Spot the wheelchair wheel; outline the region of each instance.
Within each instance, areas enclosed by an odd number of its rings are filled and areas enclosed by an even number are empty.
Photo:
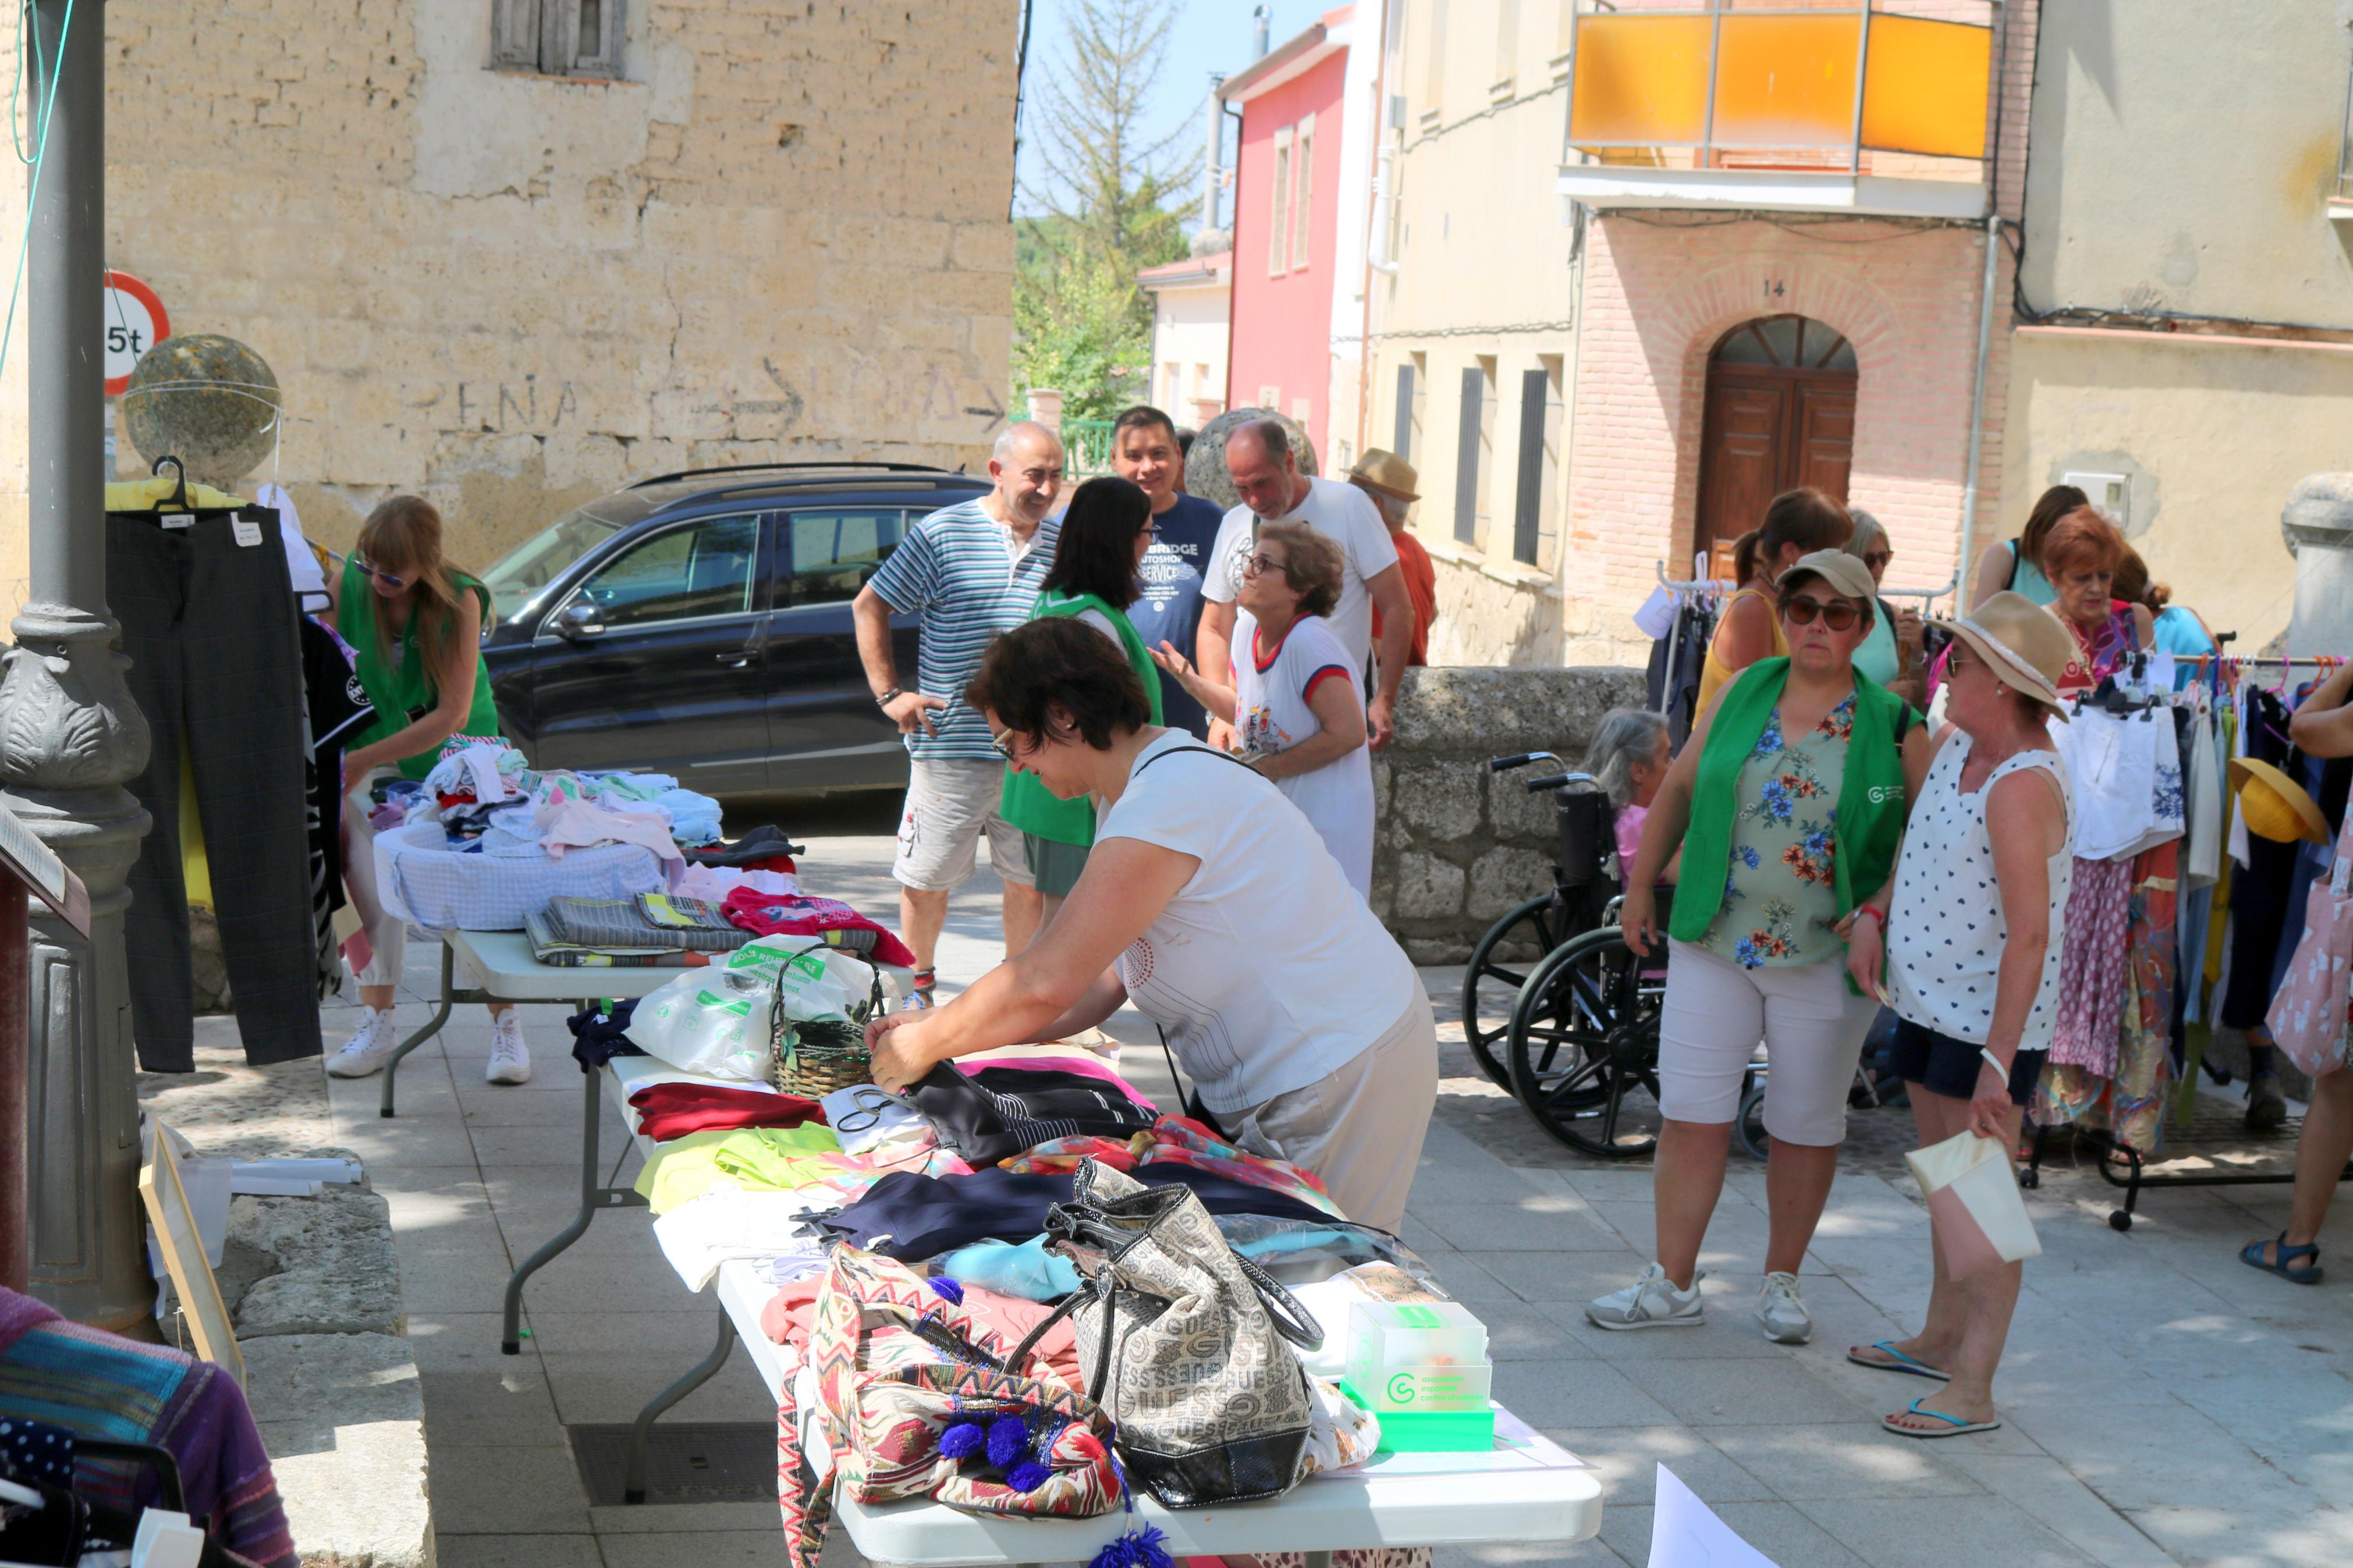
[[[1464,974],[1461,1010],[1465,1038],[1482,1072],[1501,1088],[1511,1089],[1510,1074],[1501,1056],[1513,1009],[1533,967],[1563,941],[1556,913],[1556,895],[1549,894],[1525,902],[1487,931],[1473,950]]]
[[[1766,1087],[1753,1069],[1746,1077],[1735,1130],[1741,1146],[1752,1157],[1761,1162],[1767,1160],[1769,1145],[1762,1117]]]
[[[1514,1011],[1504,1053],[1514,1091],[1546,1131],[1573,1148],[1607,1159],[1637,1159],[1653,1151],[1660,1129],[1657,1074],[1659,1019],[1664,984],[1660,957],[1637,958],[1616,927],[1588,932],[1556,950],[1531,975]]]

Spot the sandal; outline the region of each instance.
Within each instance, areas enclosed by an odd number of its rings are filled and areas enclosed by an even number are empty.
[[[1937,1411],[1922,1409],[1922,1400],[1915,1399],[1906,1409],[1908,1414],[1931,1417],[1950,1424],[1944,1429],[1923,1429],[1899,1425],[1894,1415],[1883,1417],[1883,1428],[1897,1435],[1922,1439],[1936,1439],[1998,1429],[2002,1424],[1999,1418],[1978,1422],[1972,1422]]]
[[[2284,1230],[2273,1243],[2258,1241],[2248,1244],[2239,1255],[2242,1261],[2251,1267],[2274,1274],[2298,1285],[2316,1285],[2321,1282],[2323,1271],[2316,1262],[2291,1267],[2292,1259],[2310,1258],[2316,1259],[2318,1252],[2316,1243],[2293,1247],[2285,1243]],[[2267,1245],[2274,1247],[2274,1259],[2265,1262],[2262,1253]]]
[[[1868,1348],[1883,1353],[1891,1359],[1884,1362],[1866,1359],[1860,1351],[1851,1348],[1846,1358],[1852,1363],[1868,1368],[1919,1376],[1940,1382],[1948,1382],[1952,1374],[1948,1372],[1933,1366],[1895,1349],[1893,1342],[1876,1342]]]

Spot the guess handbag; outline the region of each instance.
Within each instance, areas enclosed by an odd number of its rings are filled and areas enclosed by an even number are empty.
[[[1072,1315],[1087,1399],[1103,1409],[1115,1426],[1115,1443],[1132,1482],[1171,1509],[1279,1497],[1301,1479],[1313,1418],[1306,1374],[1292,1347],[1320,1347],[1323,1336],[1314,1319],[1286,1289],[1229,1245],[1196,1194],[1182,1184],[1148,1187],[1090,1158],[1075,1173],[1073,1200],[1048,1210],[1045,1231],[1079,1262],[1087,1281],[1008,1359],[1017,1366],[1056,1318]]]

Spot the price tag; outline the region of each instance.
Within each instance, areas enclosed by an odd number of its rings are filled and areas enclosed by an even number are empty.
[[[236,542],[241,547],[252,547],[259,545],[262,541],[261,530],[258,522],[241,519],[232,519],[233,534]]]
[[[160,520],[162,527],[167,530],[185,530],[192,527],[195,520],[193,514],[162,514]]]

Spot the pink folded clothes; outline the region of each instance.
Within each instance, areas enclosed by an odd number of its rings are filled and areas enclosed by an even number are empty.
[[[1089,1055],[1075,1052],[1069,1055],[1043,1055],[1000,1058],[986,1056],[951,1058],[956,1068],[969,1077],[991,1069],[1067,1073],[1100,1079],[1114,1087],[1141,1108],[1157,1114],[1157,1107],[1109,1066]]]
[[[722,910],[731,922],[759,936],[780,934],[818,937],[833,931],[870,932],[874,937],[871,951],[856,948],[877,963],[913,969],[914,956],[897,935],[839,900],[795,895],[766,895],[749,889],[738,889],[723,900]]]
[[[611,843],[637,844],[652,851],[661,865],[668,885],[674,889],[685,867],[685,860],[670,832],[668,815],[661,808],[649,805],[636,810],[621,809],[602,801],[574,798],[547,802],[537,810],[534,819],[542,831],[542,843],[552,858],[560,858],[566,847],[583,847]]]

